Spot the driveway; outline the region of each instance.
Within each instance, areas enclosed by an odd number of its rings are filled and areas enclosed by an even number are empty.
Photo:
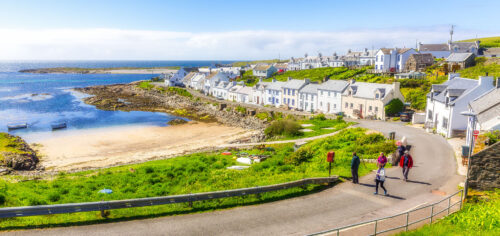
[[[399,213],[424,204],[433,202],[444,197],[432,193],[434,189],[449,194],[455,191],[462,177],[456,174],[456,163],[453,155],[453,151],[445,139],[440,136],[426,133],[422,130],[395,123],[376,121],[365,121],[361,120],[357,126],[364,127],[380,131],[386,134],[394,130],[398,139],[406,136],[409,144],[413,145],[411,152],[415,162],[415,167],[411,169],[409,177],[410,182],[404,182],[400,179],[401,175],[401,168],[395,167],[387,170],[388,179],[385,184],[390,196],[373,195],[373,173],[360,179],[360,185],[355,185],[349,182],[339,184],[335,187],[310,195],[264,204],[196,214],[173,216],[124,222],[50,229],[9,232],[5,235],[83,235],[87,236],[94,235],[302,235],[372,219]]]

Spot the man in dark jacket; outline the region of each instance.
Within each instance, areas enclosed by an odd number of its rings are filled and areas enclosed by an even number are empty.
[[[408,174],[411,167],[412,169],[413,165],[413,161],[412,157],[409,153],[408,150],[406,150],[400,160],[400,164],[399,164],[403,169],[402,168],[403,173],[404,181],[407,181],[408,179]]]
[[[356,154],[356,152],[353,152],[353,156],[351,162],[351,166],[352,180],[354,184],[360,183],[358,181],[358,171],[360,163],[360,159],[359,158]]]

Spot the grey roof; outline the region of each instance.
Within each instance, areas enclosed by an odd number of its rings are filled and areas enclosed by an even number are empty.
[[[449,51],[449,45],[447,44],[420,44],[419,47],[420,50],[418,51]]]
[[[446,60],[446,61],[451,62],[462,62],[466,60],[470,57],[473,56],[473,53],[451,53]]]
[[[234,92],[236,93],[250,95],[252,92],[252,87],[245,86],[241,88]]]
[[[353,90],[353,97],[357,97],[364,98],[373,99],[375,98],[375,94],[377,90],[382,92],[382,94],[381,98],[384,98],[385,95],[390,93],[393,89],[393,85],[389,84],[368,83],[364,82],[356,82],[352,84],[351,84],[348,89],[343,93],[347,96],[349,88]]]
[[[334,91],[338,92],[342,92],[346,89],[349,84],[347,81],[341,80],[329,80],[321,84],[320,88],[318,88],[319,90]]]
[[[477,48],[476,42],[454,42],[450,44],[451,51],[455,51],[455,49],[459,52],[470,52],[470,49],[475,48]]]
[[[440,102],[445,103],[446,99],[446,93],[450,91],[454,94],[458,91],[462,90],[459,96],[465,93],[466,93],[477,86],[479,82],[478,80],[464,78],[458,77],[456,77],[452,79],[445,82],[439,86],[437,86],[433,85],[433,90],[437,87],[440,87],[438,91],[434,90],[435,95],[433,96],[433,100],[439,101]],[[432,92],[432,91],[428,94],[428,98]]]
[[[294,79],[290,79],[289,81],[285,82],[285,84],[281,87],[285,88],[294,89],[299,89],[303,87],[303,86],[307,84],[308,83],[304,80]]]
[[[277,81],[276,82],[272,82],[266,89],[273,90],[281,90],[283,86],[285,83],[286,82]]]
[[[474,101],[470,102],[470,106],[477,115],[478,121],[481,123],[488,121],[496,117],[500,117],[500,88],[494,88],[474,100]]]
[[[271,85],[273,83],[271,82],[257,82],[259,83],[255,84],[254,89],[258,90],[262,90]]]
[[[303,88],[299,90],[299,94],[300,93],[317,94],[318,89],[322,86],[319,84],[307,84],[307,85],[303,87]]]
[[[483,51],[483,55],[500,55],[500,48],[485,48]]]

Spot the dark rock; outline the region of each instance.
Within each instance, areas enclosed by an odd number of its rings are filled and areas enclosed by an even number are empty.
[[[171,120],[167,123],[170,125],[178,125],[187,123],[189,122],[183,119],[177,118],[172,120]]]

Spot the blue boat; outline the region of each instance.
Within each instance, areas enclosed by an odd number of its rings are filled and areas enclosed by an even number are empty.
[[[55,130],[67,128],[67,126],[66,122],[62,122],[58,123],[55,123],[51,124],[52,130]]]
[[[9,131],[10,130],[23,129],[28,127],[28,124],[26,123],[17,123],[15,124],[8,124],[7,126]]]

